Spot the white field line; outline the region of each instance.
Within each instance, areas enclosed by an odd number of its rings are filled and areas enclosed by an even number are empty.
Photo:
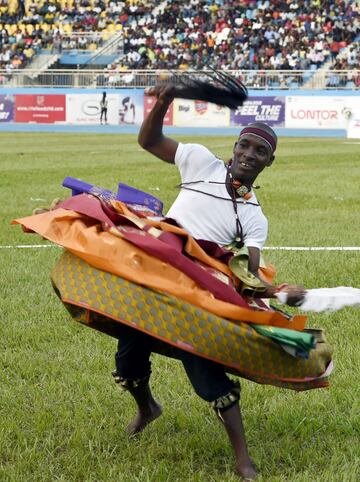
[[[288,247],[284,246],[277,246],[273,247],[265,247],[262,249],[267,250],[274,250],[295,251],[360,251],[360,247],[355,247],[357,246],[351,247],[337,247],[339,246],[321,247],[316,246],[310,247],[301,247],[292,246]]]
[[[28,249],[35,248],[33,249],[40,248],[60,248],[60,246],[53,244],[46,244],[42,245],[0,245],[0,249]]]
[[[269,246],[262,249],[267,250],[274,250],[293,251],[360,251],[360,246],[347,247],[335,246],[309,246]],[[45,244],[41,245],[0,245],[0,249],[25,249],[48,248],[60,248],[60,246],[53,244]]]

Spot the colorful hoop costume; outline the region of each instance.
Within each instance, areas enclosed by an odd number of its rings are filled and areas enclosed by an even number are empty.
[[[28,231],[35,232],[65,249],[51,275],[54,289],[74,319],[95,329],[116,337],[118,324],[125,324],[152,336],[158,340],[156,352],[175,357],[172,346],[223,364],[229,372],[256,382],[298,390],[326,387],[332,367],[332,349],[325,340],[321,330],[305,330],[306,316],[291,317],[266,305],[260,300],[254,304],[240,294],[241,282],[229,269],[229,260],[235,258],[233,254],[214,256],[213,246],[202,246],[182,229],[152,216],[147,207],[121,202],[110,196],[105,200],[98,195],[80,194],[70,198],[51,211],[16,220]]]

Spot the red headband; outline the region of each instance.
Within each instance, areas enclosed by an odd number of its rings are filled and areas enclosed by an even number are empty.
[[[249,126],[241,130],[240,135],[241,136],[246,133],[253,134],[260,137],[266,141],[270,146],[270,147],[273,153],[274,152],[276,148],[276,139],[273,138],[269,133],[264,130],[260,128]]]

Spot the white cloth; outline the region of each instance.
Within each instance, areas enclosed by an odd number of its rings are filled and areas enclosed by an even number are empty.
[[[179,144],[175,156],[175,163],[180,171],[182,183],[187,183],[197,181],[208,181],[217,182],[221,184],[212,184],[204,182],[186,185],[186,187],[196,190],[196,193],[183,187],[166,216],[173,218],[195,238],[209,240],[223,246],[232,243],[237,236],[236,221],[233,203],[224,183],[226,179],[226,168],[223,161],[219,159],[204,146],[197,144]],[[243,239],[245,246],[262,249],[267,237],[268,223],[260,207],[238,201],[237,206],[238,214],[243,230]],[[258,204],[254,191],[249,201]],[[221,200],[197,191],[202,191],[221,198]]]
[[[323,312],[326,311],[336,311],[348,306],[360,306],[360,289],[340,286],[341,287],[329,288],[323,288],[307,290],[304,300],[298,307],[303,311]],[[278,301],[284,304],[287,300],[287,296],[286,289],[276,294]]]

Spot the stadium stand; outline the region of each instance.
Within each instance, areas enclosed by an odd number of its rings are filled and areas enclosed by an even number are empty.
[[[209,65],[219,69],[253,71],[247,77],[247,82],[254,87],[263,85],[263,71],[308,71],[304,78],[293,75],[272,75],[271,82],[273,87],[285,88],[301,86],[315,70],[329,62],[334,70],[350,69],[350,78],[333,75],[328,81],[327,86],[348,86],[359,87],[359,44],[355,42],[360,31],[358,1],[285,0],[191,0],[185,3],[178,0],[166,0],[160,3],[148,0],[48,0],[0,0],[0,68],[8,72],[29,66],[37,54],[46,51],[62,53],[69,51],[96,51],[110,38],[120,31],[123,41],[123,55],[109,66],[104,76],[109,85],[116,84],[119,74],[129,70],[154,70],[158,69],[201,70]],[[126,83],[132,83],[130,74]]]
[[[201,69],[209,63],[216,68],[253,70],[260,69],[299,70],[318,67],[333,54],[335,48],[339,51],[355,39],[359,31],[359,18],[355,2],[349,1],[302,1],[294,2],[277,0],[273,1],[192,0],[185,5],[179,0],[167,2],[162,12],[155,19],[151,16],[145,25],[124,24],[125,55],[122,61],[128,68],[148,68]]]
[[[6,1],[0,0],[0,12],[1,50],[0,67],[9,70],[25,67],[34,56],[42,51],[47,50],[60,52],[68,50],[96,50],[109,38],[122,28],[122,24],[118,22],[119,14],[119,5],[125,3],[97,0],[63,0],[59,1],[53,0],[48,1],[14,0]]]

